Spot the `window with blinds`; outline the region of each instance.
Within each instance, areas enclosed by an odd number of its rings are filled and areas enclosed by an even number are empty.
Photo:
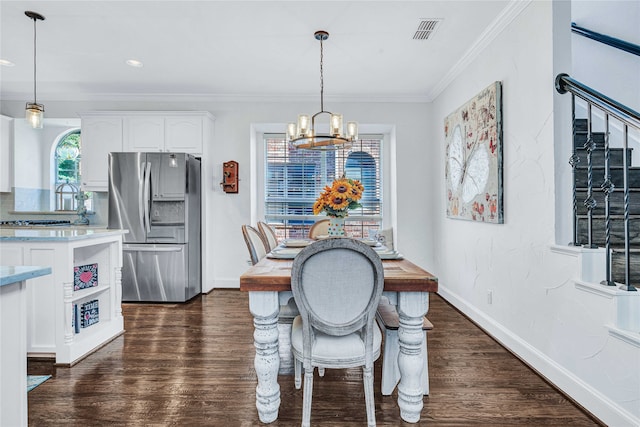
[[[381,135],[361,135],[361,139],[349,149],[332,151],[319,151],[296,149],[286,142],[284,134],[264,134],[265,156],[265,190],[264,207],[265,219],[276,231],[279,238],[302,238],[307,236],[308,230],[313,223],[324,218],[323,214],[314,217],[312,207],[324,187],[343,175],[361,181],[365,189],[361,200],[362,208],[350,211],[345,225],[347,233],[354,237],[368,237],[369,231],[380,229],[382,222],[382,188],[381,147],[383,139]]]

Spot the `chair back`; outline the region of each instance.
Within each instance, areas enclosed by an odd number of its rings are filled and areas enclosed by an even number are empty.
[[[242,225],[242,233],[249,252],[250,258],[252,265],[254,265],[264,258],[269,251],[268,249],[268,245],[261,233],[255,228],[249,225]]]
[[[315,240],[318,236],[324,236],[328,235],[329,219],[323,219],[314,223],[309,230],[308,237]]]
[[[278,244],[278,239],[274,229],[265,222],[260,221],[257,223],[259,231],[260,231],[267,242],[269,251],[273,250]]]
[[[336,238],[315,242],[302,250],[294,259],[291,276],[292,290],[304,324],[305,348],[305,356],[311,354],[311,347],[307,348],[307,338],[313,337],[312,329],[316,329],[328,335],[341,336],[360,330],[367,336],[368,345],[372,346],[373,325],[376,311],[384,287],[384,275],[381,259],[371,247],[357,240],[344,238]]]

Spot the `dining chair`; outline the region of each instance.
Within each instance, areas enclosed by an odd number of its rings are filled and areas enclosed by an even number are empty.
[[[270,251],[274,249],[274,248],[278,246],[278,239],[274,229],[269,225],[265,222],[259,221],[257,224],[259,230],[262,234],[268,244],[268,250]]]
[[[291,274],[292,292],[300,313],[293,321],[291,341],[295,367],[295,385],[298,390],[301,385],[301,371],[304,367],[304,380],[302,426],[310,426],[314,368],[342,369],[362,366],[368,426],[376,426],[373,384],[373,363],[380,355],[382,335],[375,321],[376,311],[383,291],[384,275],[381,259],[371,247],[355,239],[327,239],[313,243],[302,250],[294,259]]]
[[[257,264],[270,251],[268,248],[268,244],[262,234],[255,228],[249,225],[242,225],[242,233],[249,252],[251,264],[253,265]]]
[[[308,233],[308,237],[312,239],[316,239],[320,236],[324,236],[328,235],[329,219],[323,219],[314,223],[310,228]]]

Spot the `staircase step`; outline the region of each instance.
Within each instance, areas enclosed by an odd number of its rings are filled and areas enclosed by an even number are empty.
[[[624,193],[622,189],[615,188],[617,190],[610,194],[609,198],[610,210],[610,215],[624,215]],[[599,187],[594,187],[592,196],[597,204],[593,211],[594,215],[604,216],[605,212],[605,195]],[[629,215],[640,215],[640,194],[639,189],[630,193],[629,202]],[[588,211],[583,202],[587,197],[587,189],[577,189],[576,192],[578,215],[587,215]]]
[[[586,164],[580,163],[574,172],[576,187],[587,187],[588,169]],[[623,180],[624,168],[620,166],[609,167],[611,179],[617,191],[622,191],[623,187]],[[640,188],[640,167],[630,167],[628,178],[630,188]],[[604,180],[604,166],[598,166],[592,168],[593,187],[599,187]]]
[[[623,166],[624,164],[623,160],[624,148],[610,148],[610,155],[609,166]],[[592,153],[592,166],[604,166],[605,150],[601,148],[596,148]],[[587,150],[582,148],[576,148],[575,151],[580,160],[578,164],[580,166],[588,166],[587,157]],[[628,148],[627,164],[631,167],[632,148]]]
[[[624,245],[624,221],[623,217],[619,215],[611,216],[611,230],[610,245],[619,247]],[[599,215],[594,215],[592,225],[592,243],[599,246],[605,246],[606,237],[605,234],[605,221],[603,216]],[[629,231],[630,245],[640,248],[640,216],[632,216],[629,222]],[[588,241],[587,231],[588,233],[588,220],[586,216],[579,216],[577,219],[578,239],[580,244],[586,244]]]
[[[578,131],[574,132],[573,137],[574,143],[574,147],[579,148],[583,148],[588,136],[588,132],[584,131]],[[596,148],[604,148],[605,138],[605,132],[592,132],[592,139],[596,144]]]
[[[622,250],[612,250],[612,263],[611,267],[612,277],[614,281],[625,285],[625,269],[626,261],[625,252]],[[634,250],[630,252],[629,262],[630,260],[630,283],[637,287],[640,286],[640,250]]]
[[[573,127],[576,132],[581,131],[586,132],[588,129],[588,122],[586,118],[578,118],[580,119],[575,119]]]

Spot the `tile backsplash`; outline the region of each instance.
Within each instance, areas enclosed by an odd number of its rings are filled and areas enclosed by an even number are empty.
[[[11,193],[0,193],[0,220],[37,219],[49,219],[53,216],[57,219],[74,221],[78,215],[71,213],[65,213],[49,211],[49,190],[14,188]],[[93,199],[94,210],[88,214],[90,226],[107,226],[108,216],[108,192],[93,192]],[[16,205],[16,193],[19,197],[18,207]]]

